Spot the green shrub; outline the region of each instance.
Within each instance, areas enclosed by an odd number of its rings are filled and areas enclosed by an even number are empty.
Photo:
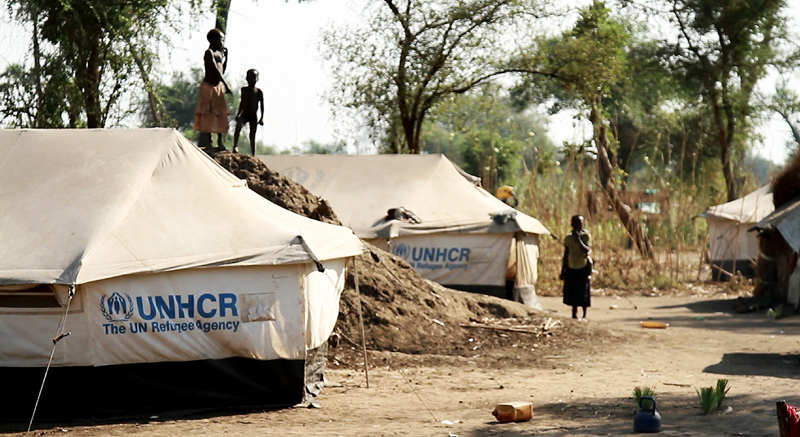
[[[705,414],[709,414],[711,411],[713,409],[719,405],[718,395],[714,387],[705,387],[704,388],[696,389],[698,395],[700,399],[702,409]]]
[[[655,399],[656,395],[654,388],[650,387],[635,387],[633,391],[633,395],[637,409],[640,406],[641,398],[647,396],[651,397]],[[652,401],[646,399],[645,402],[641,404],[641,408],[648,409],[653,408]]]
[[[727,379],[718,379],[715,387],[708,387],[696,389],[704,414],[708,414],[715,408],[720,408],[725,397],[730,389]]]
[[[720,408],[725,397],[730,389],[727,385],[728,385],[728,379],[718,379],[716,384],[715,393],[717,397],[717,408]]]
[[[669,276],[659,273],[651,273],[648,279],[649,285],[663,291],[671,289],[676,288],[681,285],[681,282]]]

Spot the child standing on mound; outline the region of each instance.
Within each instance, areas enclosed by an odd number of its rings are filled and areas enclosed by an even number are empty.
[[[256,137],[257,125],[263,125],[264,105],[263,94],[261,90],[254,85],[258,80],[258,72],[254,69],[249,69],[246,74],[246,79],[249,86],[241,88],[241,96],[240,105],[236,117],[236,126],[234,136],[234,146],[233,151],[238,153],[238,141],[240,132],[242,127],[245,122],[249,123],[249,138],[253,157],[256,153],[256,145],[255,141]],[[261,117],[257,121],[257,112],[259,103],[260,105]]]
[[[217,133],[219,149],[225,149],[222,140],[223,134],[228,132],[228,109],[224,94],[231,93],[230,87],[223,75],[226,69],[228,58],[228,50],[224,46],[224,33],[218,29],[212,29],[207,35],[209,46],[204,55],[204,63],[205,75],[200,87],[195,113],[194,129],[200,132],[198,144],[201,148],[211,148],[211,137],[213,133]]]

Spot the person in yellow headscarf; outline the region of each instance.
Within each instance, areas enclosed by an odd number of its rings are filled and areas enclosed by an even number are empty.
[[[496,197],[508,205],[515,208],[518,204],[518,200],[515,194],[514,187],[505,185],[500,187],[496,189]]]
[[[583,228],[584,220],[582,216],[576,215],[571,218],[572,232],[564,238],[565,251],[563,258],[560,279],[564,281],[563,294],[563,303],[572,307],[572,318],[577,318],[577,308],[582,306],[583,314],[582,319],[586,318],[587,307],[591,306],[590,291],[590,282],[593,265],[591,257],[591,235]]]

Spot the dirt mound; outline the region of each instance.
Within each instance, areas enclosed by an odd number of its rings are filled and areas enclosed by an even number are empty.
[[[538,361],[542,351],[563,348],[580,342],[593,343],[595,338],[608,336],[608,333],[584,322],[557,319],[518,303],[492,296],[470,293],[449,289],[421,277],[404,259],[368,245],[373,252],[357,258],[355,268],[348,272],[346,287],[342,296],[336,334],[343,344],[333,352],[332,365],[354,366],[364,362],[360,352],[361,338],[358,314],[359,297],[355,290],[354,270],[358,275],[361,310],[363,314],[368,349],[385,352],[398,352],[429,357],[409,360],[418,364],[433,364],[439,361],[451,362],[454,356],[469,358],[481,357],[493,359],[494,365],[503,366],[511,364],[528,365]]]
[[[330,353],[333,365],[357,365],[360,359],[361,335],[359,313],[363,314],[368,348],[376,351],[443,356],[473,357],[477,355],[492,356],[508,364],[508,349],[513,348],[520,352],[510,359],[529,364],[542,350],[557,348],[578,342],[588,342],[604,333],[587,324],[571,320],[558,320],[518,303],[490,296],[452,290],[423,278],[402,258],[368,245],[371,252],[356,258],[355,269],[348,269],[345,289],[343,293],[333,342],[341,345]],[[300,185],[271,170],[259,160],[248,155],[220,152],[213,156],[222,166],[238,177],[247,181],[249,187],[267,199],[293,212],[325,222],[340,224],[327,202],[311,193]],[[355,290],[355,273],[358,277],[360,300]]]
[[[326,200],[314,195],[300,185],[276,172],[271,170],[261,161],[252,156],[224,151],[213,155],[214,159],[223,167],[239,178],[247,181],[247,186],[263,197],[280,206],[295,213],[323,222],[339,225],[342,225]]]

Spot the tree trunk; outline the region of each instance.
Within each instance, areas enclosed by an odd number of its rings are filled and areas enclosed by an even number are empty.
[[[409,152],[413,154],[421,154],[421,135],[423,122],[426,115],[426,109],[423,109],[417,116],[413,123],[413,127],[412,142],[409,146]]]
[[[407,148],[410,154],[419,154],[419,146],[415,128],[416,124],[416,120],[410,116],[406,115],[402,117],[402,124]]]
[[[148,101],[155,127],[164,127],[157,99],[154,93],[152,83],[150,80],[148,71],[141,56],[134,46],[130,38],[126,38],[130,53],[133,58],[138,69],[146,91],[148,96]]]
[[[41,77],[42,76],[41,63],[41,54],[39,42],[39,13],[38,8],[34,5],[31,13],[32,15],[33,27],[32,37],[34,68],[36,100],[36,111],[34,127],[41,128],[45,127],[43,117],[42,118],[44,100]]]
[[[596,98],[591,107],[590,114],[590,120],[594,129],[594,135],[598,153],[598,177],[600,184],[607,196],[612,207],[635,244],[642,257],[650,260],[654,259],[652,245],[640,225],[631,214],[631,208],[621,200],[612,176],[613,166],[609,157],[609,144],[606,127],[601,117],[599,106],[599,98]]]
[[[77,72],[81,85],[81,91],[83,96],[84,108],[86,115],[87,128],[103,128],[100,105],[99,87],[100,77],[100,38],[97,32],[95,32],[91,41],[86,41],[86,47],[88,47],[89,54],[86,65],[81,67]]]
[[[782,110],[777,110],[778,114],[782,117],[789,127],[791,131],[794,140],[799,150],[800,150],[800,128],[794,123],[792,121],[789,115],[786,111]]]
[[[232,0],[217,0],[217,10],[216,15],[215,28],[220,29],[223,33],[227,33],[226,30],[228,19],[229,12]]]
[[[720,157],[723,175],[726,183],[727,195],[727,200],[730,201],[737,199],[739,197],[731,162],[731,144],[728,139],[733,137],[727,128],[723,119],[723,109],[717,92],[712,92],[710,96],[714,114],[715,124],[717,131],[717,139],[720,146]]]

